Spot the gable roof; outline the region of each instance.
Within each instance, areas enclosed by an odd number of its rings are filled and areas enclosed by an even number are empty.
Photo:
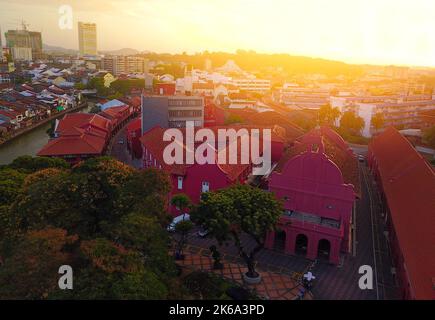
[[[412,291],[416,299],[435,299],[434,281],[435,277],[435,173],[426,161],[413,147],[408,140],[401,135],[396,129],[390,127],[373,140],[369,147],[369,154],[376,163],[384,192],[390,212],[394,229],[403,257]]]
[[[289,148],[279,162],[275,170],[279,172],[283,169],[286,163],[292,158],[307,151],[316,139],[323,144],[323,150],[325,154],[340,170],[343,176],[343,179],[346,184],[351,184],[353,185],[356,196],[360,197],[361,193],[361,187],[359,175],[358,164],[356,157],[345,141],[335,131],[328,127],[323,126],[320,128],[311,130],[307,133],[296,140],[291,148]]]
[[[163,141],[163,136],[166,129],[156,126],[147,131],[140,139],[142,145],[146,147],[147,149],[159,163],[163,169],[173,174],[180,175],[185,175],[187,168],[191,166],[186,164],[179,164],[167,165],[163,159],[163,155],[164,149],[172,142],[168,141]],[[251,165],[249,164],[240,164],[240,160],[237,164],[217,164],[220,170],[232,181],[236,180],[245,169]],[[183,132],[183,136],[185,134],[185,130],[179,129]],[[183,143],[182,147],[185,149],[187,148]],[[218,159],[218,154],[216,154],[216,162]],[[215,145],[211,147],[215,150]],[[217,130],[217,126],[213,129]],[[240,159],[240,154],[238,154],[238,155]],[[240,147],[237,149],[240,150]]]
[[[86,154],[95,155],[99,155],[103,152],[105,144],[105,139],[101,137],[87,133],[82,129],[71,129],[76,132],[74,133],[70,131],[70,135],[64,136],[51,140],[38,152],[37,156],[51,156],[74,155]]]

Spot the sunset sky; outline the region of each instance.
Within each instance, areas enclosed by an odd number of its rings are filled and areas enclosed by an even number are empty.
[[[8,29],[20,28],[21,19],[30,24],[29,29],[43,32],[43,42],[46,44],[78,49],[77,21],[97,22],[98,50],[111,50],[127,47],[158,52],[183,52],[193,53],[206,50],[234,52],[237,48],[268,53],[284,53],[329,58],[354,63],[393,64],[435,66],[435,1],[431,0],[207,0],[41,0],[35,1],[19,0],[0,0],[0,27],[3,33]],[[61,30],[58,25],[59,17],[58,8],[64,4],[70,5],[73,10],[73,30]]]

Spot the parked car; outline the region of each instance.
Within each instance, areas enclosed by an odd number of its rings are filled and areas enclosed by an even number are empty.
[[[122,139],[121,139],[117,142],[120,144],[124,144],[124,140]]]
[[[358,158],[359,162],[364,162],[365,161],[365,157],[363,155],[359,155]]]
[[[168,225],[167,230],[167,231],[171,232],[175,232],[176,225],[180,222],[183,221],[189,221],[190,219],[190,215],[186,213],[183,214],[178,216],[174,218],[170,224]]]

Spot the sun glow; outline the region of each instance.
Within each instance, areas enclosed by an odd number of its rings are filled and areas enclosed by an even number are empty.
[[[400,64],[435,66],[435,18],[435,2],[430,0],[303,0],[133,0],[91,1],[79,0],[70,1],[74,12],[74,26],[72,30],[61,30],[57,27],[58,7],[69,1],[43,0],[38,2],[23,0],[6,1],[0,0],[0,26],[4,29],[17,28],[20,20],[25,19],[35,30],[42,30],[44,43],[72,48],[77,48],[77,21],[96,22],[98,27],[98,45],[100,50],[110,50],[125,47],[160,52],[234,51],[238,49],[247,49],[271,53],[285,53],[341,60],[353,63]]]

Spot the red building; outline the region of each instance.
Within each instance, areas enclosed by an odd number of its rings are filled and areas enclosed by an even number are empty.
[[[167,95],[171,96],[175,95],[176,87],[175,83],[157,83],[155,86],[155,93],[158,95]]]
[[[204,113],[204,127],[223,126],[225,122],[225,111],[221,108],[215,105],[211,100],[206,98],[205,100]]]
[[[282,159],[269,179],[269,190],[284,201],[285,212],[279,221],[276,232],[269,232],[266,241],[266,247],[281,250],[286,253],[304,255],[309,259],[321,258],[335,264],[339,264],[340,252],[349,252],[351,237],[351,229],[353,205],[359,188],[355,188],[359,183],[357,161],[352,152],[341,138],[332,130],[326,127],[312,131],[300,138]],[[344,172],[352,168],[344,163],[352,164],[354,173]]]
[[[143,166],[145,168],[153,167],[162,169],[166,171],[170,174],[172,182],[172,190],[171,194],[184,193],[195,203],[199,202],[201,193],[213,190],[224,188],[236,183],[245,183],[247,179],[252,172],[252,164],[220,164],[216,163],[210,164],[193,164],[189,165],[185,164],[181,165],[177,164],[171,165],[167,165],[163,159],[163,153],[165,148],[170,142],[163,142],[163,136],[165,129],[158,127],[154,127],[148,131],[141,137]],[[280,151],[274,151],[274,147],[282,151],[283,145],[278,143],[280,138],[274,138],[276,144],[272,146],[272,154],[278,154]],[[171,208],[171,211],[175,216],[181,214],[176,208]],[[214,127],[215,131],[219,128]]]
[[[110,121],[96,114],[75,113],[73,114],[68,114],[60,121],[55,129],[55,138],[50,140],[38,153],[37,156],[59,157],[64,159],[71,164],[75,164],[90,157],[101,156],[104,152],[110,137],[110,133],[111,125]]]
[[[130,152],[134,158],[142,158],[142,146],[140,140],[141,135],[142,131],[141,122],[142,121],[140,117],[135,119],[128,124],[126,129],[127,147]]]
[[[128,105],[122,105],[124,106],[111,107],[104,110],[99,113],[99,115],[109,120],[110,120],[111,124],[112,131],[112,135],[115,135],[118,130],[125,126],[134,114],[134,112],[133,107],[132,107]]]
[[[388,229],[388,236],[395,268],[395,274],[401,289],[402,299],[424,299],[431,300],[435,299],[435,173],[428,163],[396,129],[389,127],[369,144],[368,163],[381,190]]]

